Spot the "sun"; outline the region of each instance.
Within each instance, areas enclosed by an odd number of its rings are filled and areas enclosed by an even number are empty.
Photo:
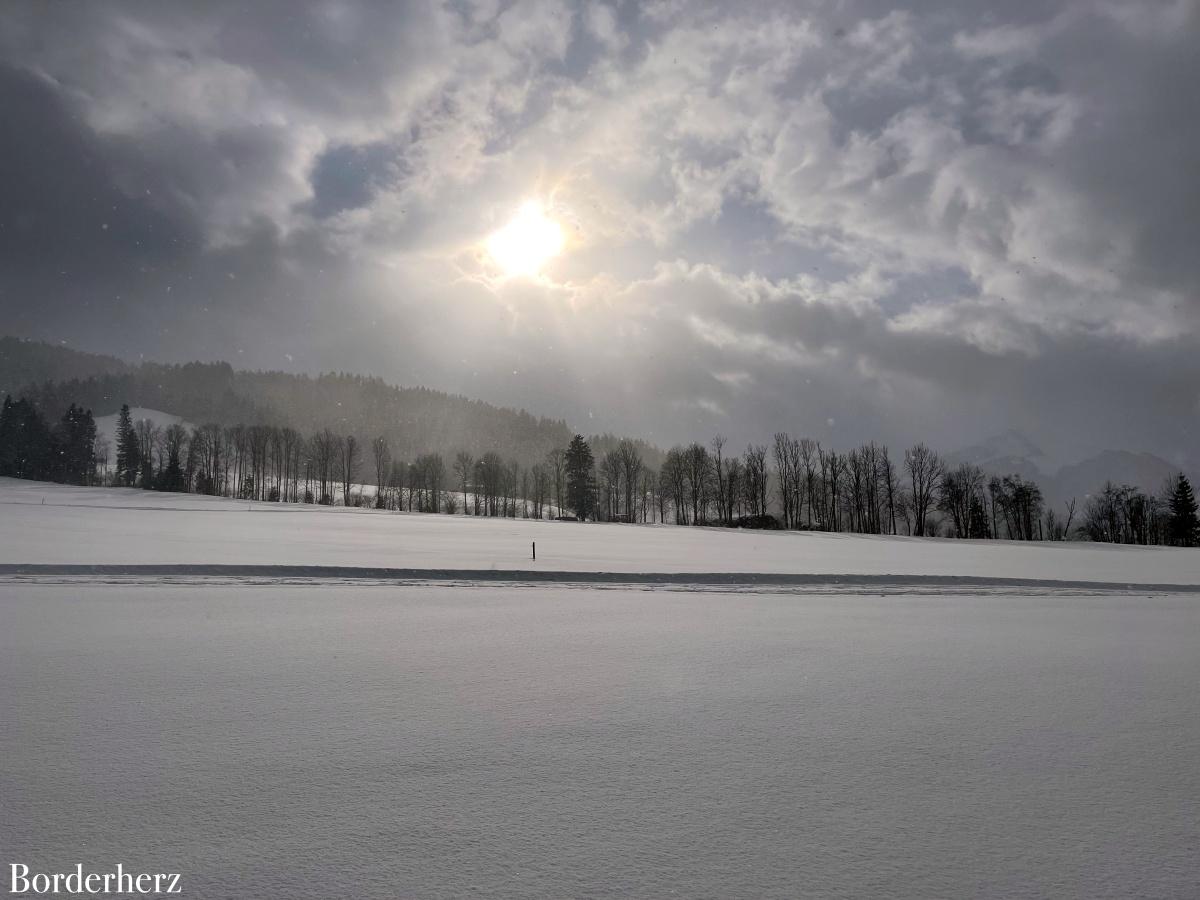
[[[507,277],[533,277],[539,274],[543,267],[563,250],[565,243],[565,235],[561,226],[547,215],[541,205],[535,201],[529,201],[522,205],[512,220],[488,237],[485,244],[486,249],[491,258]]]

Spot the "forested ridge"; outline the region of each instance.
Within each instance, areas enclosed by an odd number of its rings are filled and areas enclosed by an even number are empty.
[[[0,395],[26,393],[29,386],[45,382],[88,378],[94,376],[127,372],[133,368],[127,363],[114,357],[75,350],[64,346],[0,335]]]
[[[117,360],[35,342],[4,338],[0,344],[0,393],[29,399],[53,422],[74,402],[89,409],[98,417],[115,413],[123,404],[166,411],[195,423],[266,425],[292,428],[307,434],[327,429],[356,435],[364,445],[375,436],[385,435],[395,452],[409,458],[451,446],[479,455],[490,451],[531,464],[543,458],[553,447],[564,446],[571,436],[566,423],[422,387],[397,387],[375,377],[338,373],[310,376],[274,371],[238,371],[226,362],[173,364],[147,362],[133,367]]]

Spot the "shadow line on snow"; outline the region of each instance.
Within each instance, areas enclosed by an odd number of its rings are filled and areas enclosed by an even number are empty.
[[[1200,594],[1200,584],[1175,584],[1062,580],[991,576],[726,572],[706,573],[600,572],[482,569],[440,569],[297,565],[230,564],[40,564],[0,563],[0,577],[94,577],[171,578],[186,577],[325,580],[393,582],[472,582],[518,584],[713,586],[829,588],[1015,588],[1076,591],[1080,590]]]

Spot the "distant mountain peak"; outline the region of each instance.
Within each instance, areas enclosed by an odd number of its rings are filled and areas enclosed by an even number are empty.
[[[979,465],[1002,460],[1022,460],[1036,465],[1040,461],[1044,462],[1045,456],[1040,448],[1030,439],[1020,432],[1010,428],[950,455],[951,460]]]

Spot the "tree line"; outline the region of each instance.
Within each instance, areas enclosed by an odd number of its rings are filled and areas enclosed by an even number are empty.
[[[95,461],[96,426],[91,412],[71,404],[59,420],[48,424],[32,402],[24,398],[14,401],[7,395],[0,410],[0,474],[12,477],[82,485],[95,483],[96,470]]]
[[[1105,484],[1077,511],[1074,499],[1058,510],[1048,508],[1038,484],[1017,474],[991,475],[972,463],[950,464],[921,442],[894,458],[885,445],[870,442],[843,452],[827,448],[815,440],[777,433],[770,446],[752,444],[740,453],[729,452],[726,438],[671,447],[655,470],[643,443],[605,436],[597,440],[609,447],[597,459],[588,441],[578,435],[531,466],[493,452],[422,453],[409,460],[395,458],[388,436],[379,434],[364,447],[357,436],[325,428],[304,436],[294,428],[269,425],[205,425],[189,429],[175,423],[162,429],[149,420],[134,421],[127,404],[120,409],[113,449],[98,441],[92,413],[72,403],[59,421],[49,426],[31,400],[6,398],[0,418],[0,475],[84,484],[106,484],[280,502],[373,507],[396,511],[734,527],[800,529],[858,533],[1036,541],[1080,538],[1103,542],[1195,546],[1200,542],[1195,496],[1182,472],[1155,496],[1128,485]]]

